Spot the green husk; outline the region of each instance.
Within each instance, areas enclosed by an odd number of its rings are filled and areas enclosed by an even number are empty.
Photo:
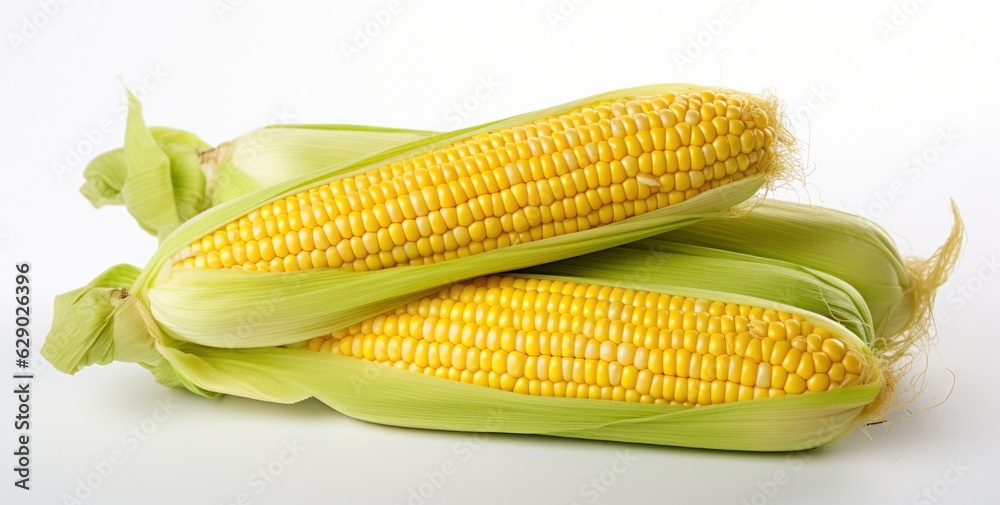
[[[141,106],[137,98],[126,90],[129,107],[124,148],[98,156],[84,171],[86,181],[80,190],[96,208],[110,203],[125,205],[142,229],[150,233],[164,236],[188,219],[205,209],[203,190],[205,178],[198,165],[197,150],[208,148],[207,144],[188,132],[165,128],[147,128],[141,114]]]
[[[203,154],[203,165],[206,170],[212,170],[212,164],[217,163],[214,175],[211,203],[216,205],[262,188],[333,165],[381,151],[388,148],[426,138],[437,133],[427,131],[356,125],[334,125],[274,125],[256,130],[219,146],[216,150]]]
[[[872,314],[875,340],[869,343],[876,348],[914,349],[931,334],[933,300],[937,290],[955,268],[964,240],[964,226],[956,204],[952,201],[953,226],[945,242],[928,258],[904,258],[887,232],[876,223],[864,217],[832,209],[771,200],[764,202],[748,215],[738,220],[707,220],[629,245],[637,248],[668,247],[677,244],[699,245],[780,260],[823,272],[843,280],[859,291]],[[903,358],[903,353],[885,356],[893,361]]]
[[[165,127],[147,127],[142,116],[142,107],[137,98],[127,90],[128,112],[124,147],[101,154],[92,161],[84,171],[85,182],[80,191],[96,207],[107,205],[125,205],[142,229],[162,238],[181,224],[210,207],[267,186],[335,164],[378,152],[384,149],[431,136],[435,132],[353,125],[273,125],[257,129],[214,148],[189,132]]]
[[[386,425],[438,430],[529,434],[699,448],[752,451],[780,451],[801,450],[833,444],[851,431],[882,389],[881,380],[824,392],[699,407],[690,407],[531,396],[432,377],[343,356],[272,347],[268,348],[225,350],[189,345],[182,349],[170,349],[164,358],[193,383],[223,393],[281,403],[291,403],[314,397],[342,413],[358,419]]]

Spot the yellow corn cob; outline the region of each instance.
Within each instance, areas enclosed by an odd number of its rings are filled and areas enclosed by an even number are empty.
[[[60,370],[73,372],[91,363],[139,362],[162,383],[209,396],[229,394],[289,404],[312,396],[351,417],[392,425],[464,431],[482,429],[484,416],[502,411],[499,431],[722,449],[780,451],[811,448],[836,441],[861,421],[882,419],[901,370],[882,357],[898,353],[899,340],[874,350],[871,316],[861,295],[847,283],[827,274],[785,262],[688,245],[685,252],[662,252],[619,247],[493,277],[480,277],[399,302],[359,319],[340,331],[322,330],[286,342],[233,349],[202,345],[163,335],[137,293],[120,290],[140,273],[132,267],[115,267],[86,287],[59,297],[53,328],[42,351]],[[272,305],[256,305],[258,317],[278,317],[282,300],[312,287],[305,282],[272,289],[260,288]],[[290,308],[300,319],[325,309],[301,305]],[[304,277],[314,271],[295,274],[248,275],[257,278]],[[217,287],[216,295],[231,304],[234,293]],[[393,272],[331,272],[337,277]],[[221,271],[215,276],[249,276],[243,272]],[[245,322],[252,333],[261,319]]]
[[[802,204],[765,200],[743,219],[710,219],[652,238],[632,243],[627,247],[666,249],[687,243],[787,261],[834,275],[851,284],[863,296],[871,312],[877,340],[871,345],[884,348],[890,338],[902,341],[929,334],[931,301],[957,260],[962,238],[962,226],[955,208],[956,224],[947,242],[930,258],[903,258],[888,235],[878,225],[862,217]],[[370,154],[409,141],[434,136],[435,132],[346,125],[271,126],[252,132],[212,150],[174,129],[146,128],[141,120],[139,101],[130,96],[130,121],[126,137],[150,134],[170,160],[169,167],[179,217],[188,218],[186,201],[201,202],[202,198],[189,198],[188,183],[193,183],[195,194],[205,185],[182,169],[189,164],[185,156],[197,151],[202,170],[213,175],[204,196],[215,204],[290,178],[364,154]],[[82,190],[94,204],[121,203],[124,187],[142,186],[125,166],[126,150],[120,149],[101,155],[86,169],[87,183]],[[908,351],[919,346],[889,346]],[[130,205],[144,205],[130,198]],[[894,360],[901,356],[883,357]]]
[[[358,271],[433,263],[594,228],[685,201],[704,192],[768,169],[775,154],[773,147],[776,132],[765,110],[748,98],[703,90],[609,100],[514,126],[487,131],[429,151],[349,177],[322,184],[262,206],[194,241],[174,257],[174,268],[229,268],[250,271],[290,271],[334,267]]]
[[[442,378],[523,394],[693,406],[824,391],[858,384],[865,373],[862,354],[850,351],[847,342],[796,314],[752,306],[628,289],[533,278],[490,276],[455,285],[325,337],[313,339],[304,347],[308,350],[339,354]]]
[[[218,347],[237,348],[289,344],[329,332],[383,312],[455,281],[522,268],[612,247],[706,219],[726,215],[791,168],[793,141],[777,120],[781,105],[774,99],[683,84],[665,84],[616,91],[458,131],[432,136],[329,167],[256,191],[205,212],[164,236],[178,221],[172,197],[157,190],[167,175],[153,169],[164,164],[152,135],[134,135],[126,141],[125,154],[151,175],[133,190],[148,193],[149,204],[131,207],[144,213],[147,228],[161,234],[161,246],[144,269],[116,268],[95,280],[87,290],[103,290],[112,277],[125,301],[100,303],[100,311],[71,302],[68,308],[98,325],[110,319],[147,322],[146,344],[169,339]],[[91,338],[82,325],[68,340]],[[406,274],[388,266],[408,265]],[[130,113],[130,127],[142,118]]]

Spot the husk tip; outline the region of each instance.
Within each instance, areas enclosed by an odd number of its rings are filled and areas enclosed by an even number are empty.
[[[946,281],[957,265],[965,239],[965,227],[956,203],[952,199],[951,204],[953,224],[947,239],[932,255],[926,258],[912,257],[906,259],[905,266],[911,284],[907,292],[912,302],[911,316],[902,330],[895,337],[881,338],[876,363],[884,383],[874,401],[863,410],[856,422],[865,426],[892,422],[891,414],[908,408],[921,394],[926,383],[922,381],[926,374],[928,363],[926,358],[935,338],[933,311],[933,304],[937,291]],[[900,384],[911,371],[914,365],[922,361],[924,365],[916,374],[908,387],[901,389]],[[898,399],[902,391],[910,391],[909,397],[902,400]]]

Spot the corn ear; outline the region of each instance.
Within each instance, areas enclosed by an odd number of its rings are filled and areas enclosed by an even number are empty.
[[[749,305],[795,315],[843,341],[865,370],[858,382],[834,389],[700,406],[678,404],[621,402],[613,400],[535,396],[435,377],[350,356],[308,351],[302,346],[221,349],[168,339],[146,340],[132,333],[131,338],[149,345],[131,346],[127,359],[140,361],[162,383],[209,396],[228,394],[286,404],[313,397],[350,416],[377,423],[427,429],[504,432],[729,450],[782,451],[806,449],[834,443],[862,421],[875,418],[891,397],[893,374],[883,368],[879,353],[864,344],[873,338],[867,305],[854,288],[832,276],[775,260],[760,262],[753,257],[692,246],[685,252],[664,252],[618,248],[535,267],[511,276],[557,282],[594,284]],[[93,286],[109,297],[122,277],[135,277],[136,271],[113,271]],[[53,344],[51,335],[42,352],[61,369],[71,360],[66,349]],[[119,333],[91,352],[98,354],[101,362],[119,358]],[[99,298],[92,289],[63,299],[69,304],[82,293]],[[79,364],[95,358],[72,356]]]
[[[753,174],[711,189],[689,199],[605,225],[427,264],[369,271],[355,271],[331,267],[272,274],[225,269],[176,268],[193,243],[218,232],[220,227],[267,205],[317,186],[339,181],[355,181],[354,176],[368,172],[486,132],[496,131],[559,115],[596,103],[625,103],[632,97],[673,93],[692,93],[699,88],[688,85],[656,85],[609,93],[496,122],[406,144],[361,159],[334,166],[254,192],[211,209],[186,222],[162,241],[159,250],[133,281],[115,287],[138,302],[116,307],[106,318],[116,319],[122,311],[138,311],[148,325],[147,341],[181,340],[215,347],[238,348],[288,344],[328,332],[398,306],[414,296],[433,291],[458,280],[535,265],[604,249],[673,229],[706,218],[728,215],[734,206],[746,201],[788,167],[789,138],[776,125],[773,152]],[[755,116],[760,124],[767,124],[766,115],[777,116],[776,103],[732,92],[747,104],[746,114]],[[69,346],[90,346],[98,336],[90,325],[65,329]],[[66,363],[66,370],[74,370],[89,363]],[[60,306],[61,311],[76,312],[72,302]]]
[[[788,261],[837,276],[857,288],[869,305],[877,339],[904,339],[929,333],[933,296],[956,264],[964,233],[957,207],[952,203],[955,224],[946,242],[928,258],[903,257],[886,231],[876,223],[862,216],[803,204],[765,200],[743,219],[710,219],[637,243],[634,247],[656,247],[660,244],[680,243],[705,246]],[[432,136],[436,132],[338,125],[279,125],[262,128],[207,152],[202,142],[176,130],[150,128],[151,133],[170,159],[178,211],[185,220],[196,214],[200,196],[189,205],[182,205],[184,184],[177,182],[186,176],[197,180],[199,171],[184,171],[180,168],[194,164],[181,162],[185,144],[198,147],[202,168],[214,180],[213,205],[355,156],[370,154],[397,144]],[[115,169],[92,170],[84,190],[96,207],[106,197],[105,203],[122,203],[120,188],[126,169],[122,149],[103,154],[91,166],[116,165]],[[142,128],[132,126],[130,131],[141,132]]]
[[[162,237],[184,222],[210,207],[264,187],[326,167],[391,147],[430,136],[435,132],[356,125],[302,125],[276,124],[254,130],[214,148],[192,133],[172,128],[146,126],[138,99],[127,88],[128,110],[124,147],[109,151],[96,157],[84,171],[85,182],[79,191],[96,207],[107,205],[124,205],[144,231]]]
[[[697,232],[672,241],[668,234],[613,249],[533,267],[510,275],[518,278],[596,284],[752,305],[793,314],[830,330],[864,363],[866,373],[861,382],[830,390],[701,406],[635,403],[596,399],[539,397],[435,377],[383,365],[352,356],[306,352],[304,342],[264,343],[247,348],[236,334],[212,343],[233,349],[204,346],[182,339],[160,322],[148,303],[149,286],[171,281],[169,259],[159,262],[159,277],[125,265],[112,268],[89,285],[57,299],[56,321],[42,353],[61,370],[72,373],[89,364],[115,360],[141,363],[164,385],[186,388],[202,395],[230,394],[287,404],[313,396],[346,414],[373,422],[419,428],[520,433],[733,450],[778,451],[804,449],[833,443],[864,420],[878,420],[892,398],[893,386],[901,371],[895,365],[915,340],[885,337],[885,325],[918,314],[952,266],[961,241],[961,223],[956,211],[956,224],[948,244],[921,266],[897,270],[891,261],[899,256],[890,240],[872,253],[874,262],[889,263],[897,277],[877,272],[889,287],[881,294],[877,285],[849,272],[847,283],[830,273],[842,271],[844,265],[814,257],[791,237],[781,243],[794,243],[790,252],[777,247],[751,251],[729,245],[745,243],[734,236],[722,237],[723,250],[705,246]],[[296,305],[285,305],[285,297],[313,286],[300,274],[282,274],[288,283],[268,285],[268,293],[242,323],[251,334],[258,329],[251,317],[265,317]],[[236,287],[218,283],[216,295],[232,306]],[[868,307],[890,306],[882,325],[876,325]],[[920,280],[922,287],[898,288],[904,274]],[[426,282],[422,290],[407,284],[413,298],[436,291]],[[471,276],[464,270],[440,270],[456,281]],[[393,307],[382,302],[378,309],[356,311],[369,317]],[[324,308],[318,303],[297,314],[302,318]],[[905,323],[902,332],[915,336],[920,325]],[[838,232],[855,237],[857,229],[845,226]],[[762,239],[771,228],[761,227],[753,238]],[[211,303],[210,298],[193,298],[192,303]],[[708,220],[689,218],[693,227]],[[879,239],[879,233],[864,229],[864,233]],[[912,301],[899,301],[897,290]],[[721,215],[713,208],[704,215]],[[862,296],[862,288],[875,295]],[[393,299],[402,305],[404,296]]]

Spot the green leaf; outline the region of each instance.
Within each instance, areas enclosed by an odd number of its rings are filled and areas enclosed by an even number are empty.
[[[117,325],[113,315],[117,306],[128,296],[121,286],[130,286],[138,277],[139,269],[128,265],[118,265],[107,270],[84,287],[57,296],[55,300],[55,314],[51,330],[40,352],[55,368],[65,373],[72,374],[91,364],[107,365],[114,359],[140,362],[142,357],[153,358],[154,354],[141,352],[143,336],[147,335],[145,325],[135,325],[134,319],[126,318]],[[116,341],[121,347],[121,352],[116,352]]]
[[[147,128],[143,120],[141,106],[136,97],[126,89],[129,104],[124,147],[107,152],[95,158],[84,171],[85,182],[80,191],[96,207],[111,204],[124,205],[144,230],[152,234],[164,236],[175,229],[181,222],[201,212],[205,206],[205,177],[200,165],[200,152],[210,147],[192,134],[181,130],[159,127]]]
[[[105,205],[121,205],[125,203],[121,192],[126,176],[126,163],[123,149],[116,149],[97,156],[84,170],[85,184],[79,188],[81,192],[96,209]]]

